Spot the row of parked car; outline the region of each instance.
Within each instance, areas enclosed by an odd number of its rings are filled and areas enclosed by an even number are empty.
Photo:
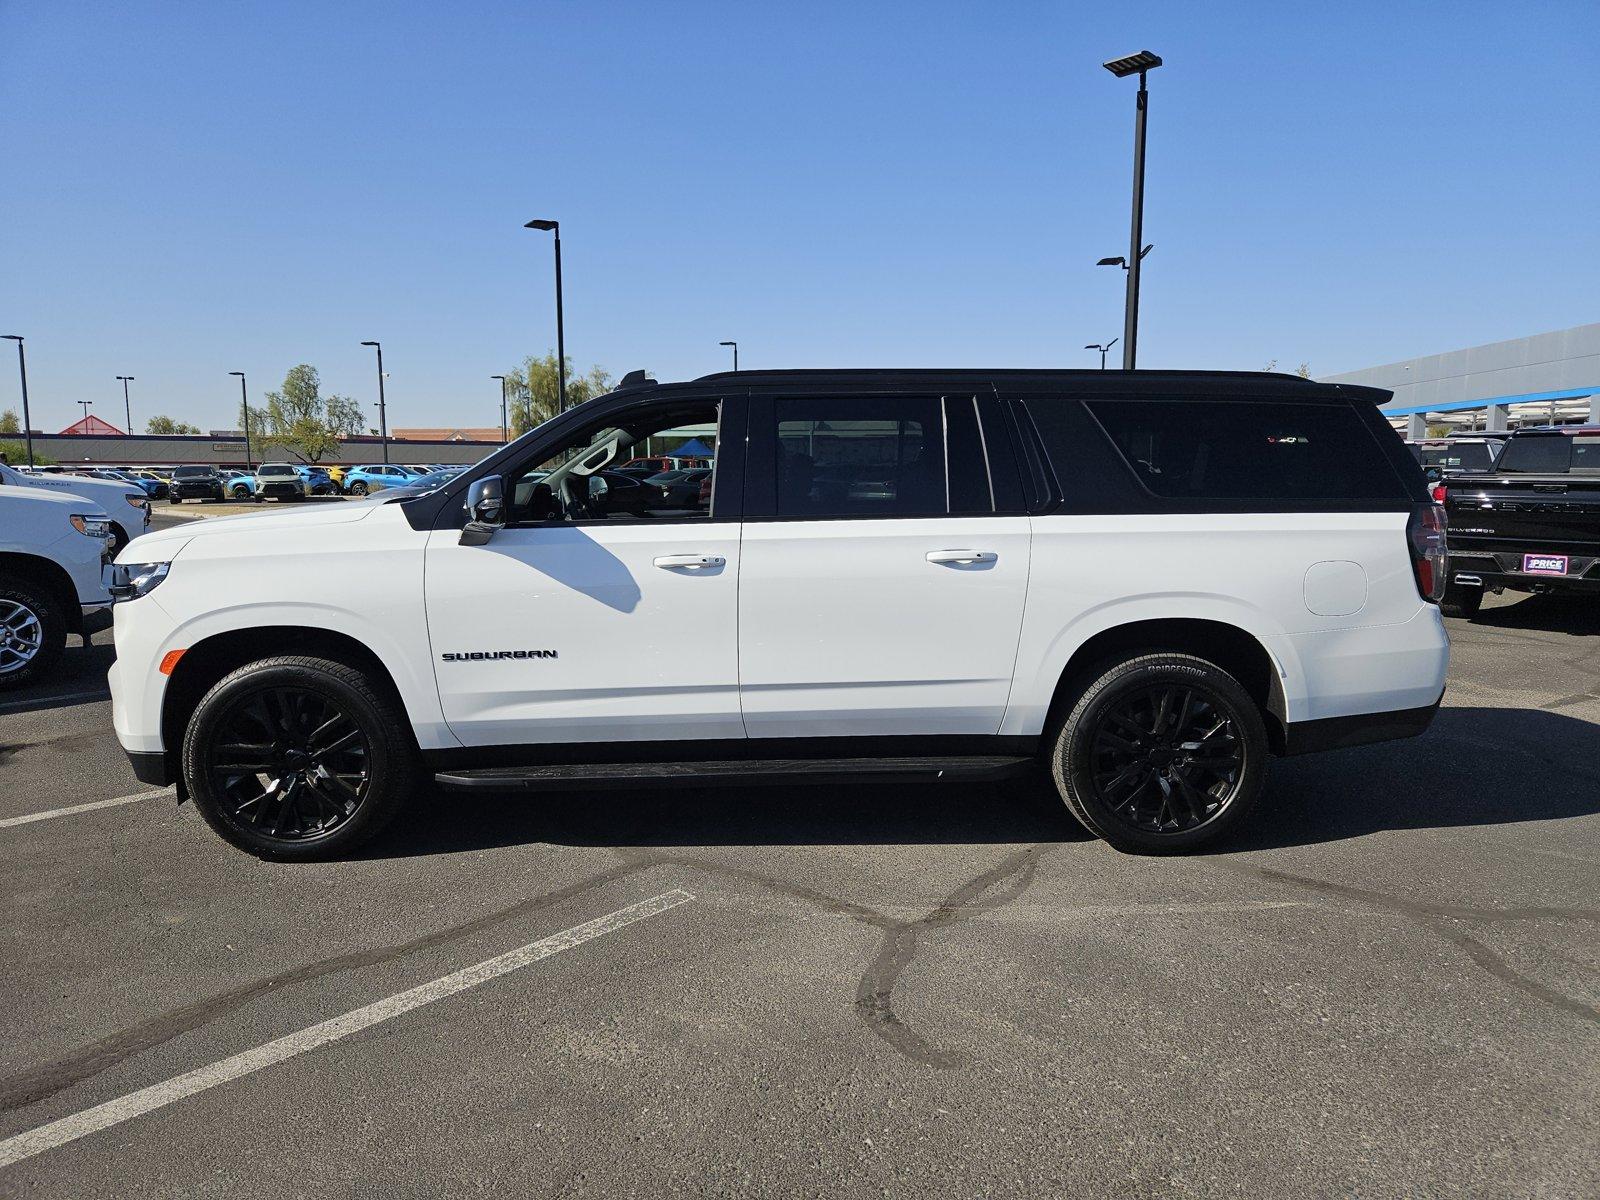
[[[81,468],[73,474],[127,484],[140,488],[149,499],[179,503],[187,499],[205,500],[294,499],[306,496],[341,494],[361,496],[392,488],[427,482],[434,486],[463,469],[456,464],[378,464],[363,466],[281,463],[264,463],[251,469],[205,465],[185,466],[118,466]],[[66,473],[70,468],[44,467],[40,473]]]
[[[1441,607],[1451,615],[1472,617],[1479,609],[1487,591],[1560,592],[1600,596],[1600,424],[1530,427],[1507,433],[1479,433],[1407,442],[1433,487],[1434,499],[1445,507],[1449,528],[1449,576]]]

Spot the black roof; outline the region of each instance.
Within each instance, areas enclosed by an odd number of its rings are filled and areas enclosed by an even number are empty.
[[[874,368],[852,369],[815,369],[718,371],[683,383],[655,385],[664,389],[718,385],[740,385],[757,390],[788,388],[809,391],[847,387],[884,391],[956,384],[979,386],[991,384],[1003,391],[1046,391],[1064,388],[1075,394],[1159,395],[1175,399],[1219,397],[1280,397],[1297,394],[1307,399],[1345,398],[1380,404],[1392,399],[1390,391],[1358,385],[1323,383],[1288,374],[1261,371],[1044,369],[1010,368],[992,369]]]

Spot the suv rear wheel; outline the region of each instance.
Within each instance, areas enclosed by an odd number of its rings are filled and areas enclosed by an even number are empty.
[[[183,741],[181,769],[199,811],[220,837],[259,857],[307,861],[345,854],[378,833],[405,803],[420,772],[405,713],[365,673],[340,662],[289,655],[257,661],[235,670],[213,686],[198,704]]]
[[[32,580],[0,578],[0,690],[24,686],[46,676],[65,648],[66,620],[57,598]]]
[[[1106,665],[1084,690],[1058,730],[1051,765],[1057,788],[1070,811],[1085,827],[1121,851],[1155,854],[1192,851],[1218,838],[1244,818],[1257,802],[1265,781],[1268,744],[1260,708],[1232,675],[1205,659],[1181,653],[1151,653]]]

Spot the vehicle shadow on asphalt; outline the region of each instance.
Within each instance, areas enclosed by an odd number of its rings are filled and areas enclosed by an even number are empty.
[[[1017,844],[1087,840],[1088,835],[1072,820],[1048,787],[1025,779],[988,784],[834,787],[689,788],[679,784],[648,790],[515,794],[437,793],[423,797],[360,856],[382,858],[451,853],[533,842],[613,848],[766,845]]]
[[[1563,633],[1579,636],[1600,636],[1600,606],[1596,597],[1586,596],[1542,594],[1526,596],[1508,603],[1488,605],[1468,621],[1472,625],[1493,628]]]
[[[674,784],[651,790],[514,794],[436,793],[422,797],[359,857],[379,859],[457,853],[535,842],[615,848],[760,845],[1003,844],[1089,841],[1044,781],[1017,780],[985,785],[727,788],[694,789]],[[1274,761],[1261,805],[1244,827],[1214,847],[1222,853],[1311,845],[1355,838],[1379,832],[1561,820],[1600,812],[1600,726],[1555,712],[1498,708],[1445,708],[1421,738]]]
[[[1600,812],[1600,725],[1549,710],[1510,708],[1442,708],[1429,730],[1419,738],[1274,761],[1266,795],[1253,818],[1217,850],[1254,850],[1339,841],[1388,830],[1460,827],[1561,820]]]

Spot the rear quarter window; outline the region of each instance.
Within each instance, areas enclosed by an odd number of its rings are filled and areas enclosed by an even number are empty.
[[[1085,402],[1088,409],[1116,448],[1129,471],[1148,492],[1165,499],[1184,501],[1279,502],[1391,501],[1407,499],[1407,490],[1365,421],[1346,403],[1315,404],[1271,401],[1221,401],[1110,400]]]

